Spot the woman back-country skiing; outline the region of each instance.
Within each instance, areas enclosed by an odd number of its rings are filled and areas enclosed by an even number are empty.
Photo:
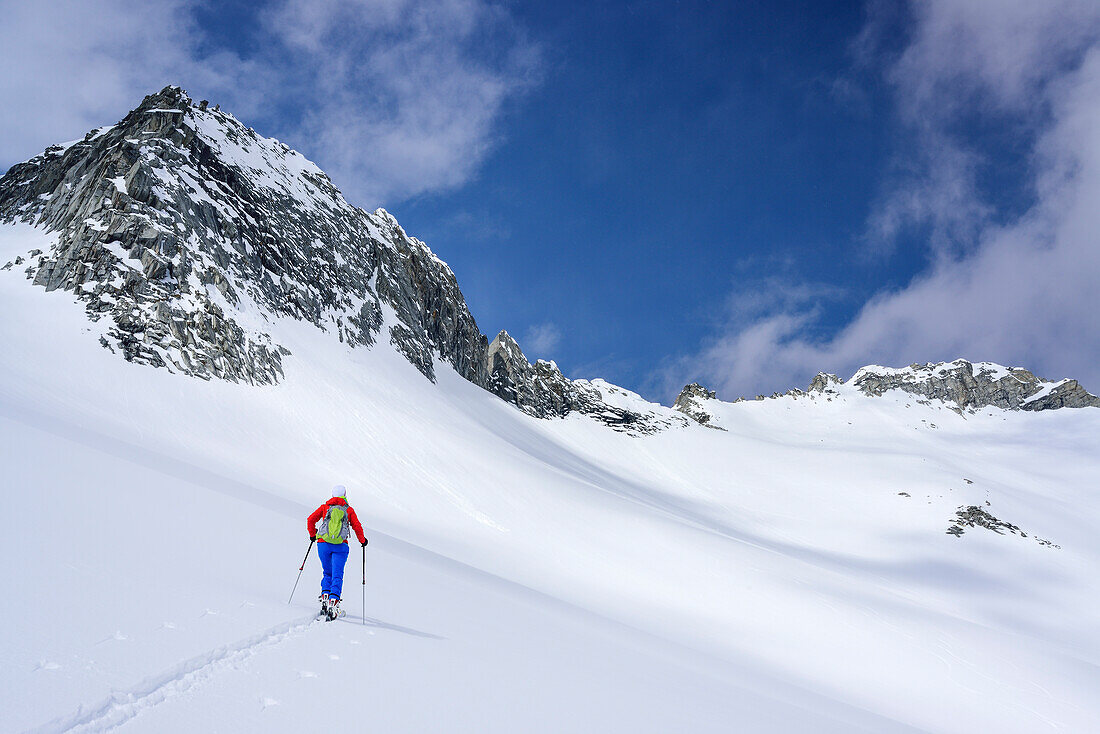
[[[313,512],[307,519],[307,529],[311,541],[317,540],[318,555],[323,569],[320,600],[322,614],[331,620],[343,614],[340,605],[344,569],[349,553],[348,539],[349,529],[354,531],[361,545],[365,547],[368,542],[356,513],[346,500],[346,487],[337,484],[332,491],[332,497]]]

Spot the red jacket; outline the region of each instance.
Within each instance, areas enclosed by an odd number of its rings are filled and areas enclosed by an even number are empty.
[[[366,540],[361,524],[353,508],[341,497],[333,497],[314,511],[307,519],[307,531],[312,539],[317,535],[316,523],[321,520],[327,508],[332,505],[341,505],[346,506],[349,523],[362,545]],[[317,542],[327,542],[320,538],[317,538]],[[344,544],[348,543],[345,539]]]

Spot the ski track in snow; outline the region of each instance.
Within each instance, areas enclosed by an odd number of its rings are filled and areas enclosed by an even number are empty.
[[[92,614],[59,630],[9,604],[3,618],[16,649],[0,685],[20,710],[0,713],[12,729],[55,732],[140,728],[193,731],[179,705],[194,697],[211,720],[240,721],[248,711],[281,706],[255,729],[295,731],[366,682],[375,684],[373,706],[382,731],[438,731],[441,710],[455,731],[728,731],[729,720],[744,731],[908,731],[1099,732],[1095,699],[1098,660],[1095,522],[1099,411],[951,417],[933,434],[943,407],[910,404],[911,397],[867,398],[846,387],[821,402],[790,398],[741,404],[707,403],[725,434],[698,428],[630,440],[581,419],[541,422],[520,413],[443,366],[432,384],[385,342],[356,352],[303,324],[280,322],[272,333],[293,347],[285,382],[271,390],[185,379],[123,363],[92,340],[84,309],[64,299],[42,298],[14,275],[0,278],[0,446],[11,487],[4,509],[18,517],[40,490],[59,492],[63,537],[4,573],[4,588],[19,589],[41,579],[79,581],[79,588],[49,588],[56,610],[92,594]],[[388,616],[447,633],[457,644],[423,646],[424,657],[406,655],[405,645],[371,645],[372,663],[388,666],[389,679],[327,675],[314,696],[298,695],[271,677],[244,698],[221,697],[218,686],[311,639],[312,615],[188,658],[215,643],[205,630],[182,630],[173,642],[187,652],[147,659],[155,639],[119,626],[124,607],[113,603],[134,571],[119,560],[128,542],[103,531],[116,508],[138,501],[163,515],[166,544],[137,564],[145,579],[171,572],[192,586],[187,609],[196,616],[232,592],[263,608],[264,627],[288,613],[267,594],[280,565],[255,553],[245,564],[250,585],[239,589],[242,574],[199,571],[217,557],[208,540],[237,530],[228,519],[253,510],[258,520],[241,541],[274,548],[290,542],[294,566],[300,557],[301,519],[314,506],[316,486],[333,476],[362,489],[372,546],[385,552],[379,568]],[[1026,528],[1063,542],[1064,553],[979,531],[947,540],[943,527],[959,506],[991,504],[1001,518],[1027,518]],[[142,603],[150,620],[177,620],[177,590],[153,583]],[[40,540],[23,522],[3,539],[16,552]],[[368,618],[365,626],[433,639],[438,636]],[[142,681],[101,698],[106,674],[111,681]],[[339,712],[342,728],[361,729],[355,712]],[[461,666],[472,671],[458,688],[446,673]],[[274,660],[279,676],[302,663],[294,658]],[[73,687],[59,690],[57,677],[36,671],[62,670]],[[584,631],[582,645],[556,631]],[[620,723],[627,710],[636,711],[634,727]],[[483,701],[500,709],[487,722]],[[549,621],[554,633],[532,632]]]
[[[263,650],[298,636],[322,622],[321,618],[311,615],[292,621],[283,623],[242,641],[221,646],[177,665],[163,673],[146,679],[128,691],[119,691],[86,711],[83,705],[73,714],[30,730],[27,734],[60,734],[64,732],[81,732],[104,731],[119,727],[146,711],[205,682],[224,670],[232,668]],[[365,619],[341,617],[338,621],[373,628],[385,629],[419,637],[439,640],[444,638],[434,634],[390,623],[371,617]]]
[[[278,625],[264,632],[239,642],[221,646],[177,665],[163,673],[146,679],[130,690],[116,692],[100,703],[86,710],[83,705],[73,714],[30,730],[28,734],[59,734],[63,732],[81,732],[104,731],[119,727],[144,712],[207,681],[222,671],[232,668],[263,650],[300,635],[321,621],[313,615]]]

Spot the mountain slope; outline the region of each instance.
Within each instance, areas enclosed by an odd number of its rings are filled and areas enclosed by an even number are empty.
[[[310,574],[289,612],[284,600],[306,544],[301,520],[336,478],[346,483],[373,536],[370,576],[390,579],[368,599],[368,615],[389,624],[444,636],[467,651],[455,658],[414,635],[376,629],[394,637],[358,657],[348,637],[329,645],[308,638],[205,671],[181,702],[135,716],[132,726],[167,731],[203,728],[204,710],[287,723],[316,717],[331,698],[293,694],[299,670],[335,676],[295,657],[317,647],[356,662],[337,676],[342,681],[365,680],[396,698],[364,701],[350,709],[358,722],[391,722],[390,731],[420,731],[430,711],[445,731],[454,697],[517,702],[533,697],[546,730],[583,729],[609,716],[591,698],[638,707],[662,730],[656,710],[687,716],[681,696],[699,704],[697,730],[727,730],[729,721],[746,721],[750,731],[859,730],[850,718],[865,710],[883,718],[866,730],[1031,731],[1052,721],[1078,732],[1095,728],[1098,640],[1094,479],[1100,467],[1096,411],[982,412],[964,418],[947,408],[852,392],[826,401],[789,398],[710,406],[725,431],[689,427],[632,438],[578,415],[550,422],[525,415],[446,368],[430,383],[394,348],[353,349],[292,318],[274,323],[271,337],[293,351],[284,380],[270,387],[192,380],[118,359],[92,339],[82,303],[49,296],[10,273],[1,274],[0,384],[12,515],[23,517],[43,495],[72,512],[49,551],[7,568],[0,582],[10,593],[2,624],[22,644],[8,653],[5,684],[26,727],[64,717],[194,659],[300,619],[309,607]],[[538,631],[558,606],[557,600],[664,640],[643,665],[633,633],[598,626],[577,637],[600,659],[556,655],[571,643]],[[947,534],[959,509],[976,506],[1022,529],[1029,537],[969,527],[962,538]],[[94,513],[85,506],[129,507],[142,496],[159,519],[154,537],[132,540],[120,531],[134,522],[126,511]],[[223,540],[236,516],[216,494],[256,506],[258,528],[240,544]],[[422,577],[400,560],[410,546],[462,563]],[[461,580],[470,566],[546,596],[473,587]],[[166,621],[187,627],[179,644],[151,657],[152,629]],[[3,539],[9,556],[40,543],[35,526],[20,522]],[[509,707],[484,730],[541,729],[529,714]],[[45,615],[28,614],[22,600],[39,579],[50,579]],[[395,665],[410,688],[398,691],[370,676]],[[517,653],[506,664],[478,663],[481,647]],[[759,695],[782,702],[775,719],[759,718]],[[104,464],[70,448],[73,437],[108,456]],[[24,229],[18,247],[48,245],[48,235]],[[437,666],[468,682],[457,689],[427,671]],[[528,681],[572,681],[581,674],[584,688],[540,687]],[[465,709],[454,730],[474,730],[478,712]],[[352,613],[357,614],[355,554],[349,565]],[[66,670],[68,697],[55,697],[58,671]],[[674,692],[731,689],[729,698]],[[203,615],[228,619],[233,622],[212,632]],[[134,462],[169,475],[168,480],[130,469]],[[126,624],[133,596],[143,627]],[[551,710],[554,691],[566,696],[567,706]],[[473,608],[457,627],[450,610]],[[135,566],[133,542],[151,559]],[[653,687],[625,674],[640,667]],[[176,476],[204,489],[176,488]],[[402,710],[424,710],[400,725]],[[282,702],[264,710],[259,695]],[[525,618],[507,599],[535,612]],[[425,667],[402,667],[410,655]]]
[[[475,327],[415,329],[436,288],[448,293],[444,267],[379,213],[365,216],[365,253],[353,254],[331,211],[273,224],[287,235],[264,249],[254,235],[198,234],[199,199],[224,194],[218,227],[273,232],[242,201],[275,205],[260,183],[282,175],[269,156],[232,196],[225,190],[246,155],[222,148],[198,181],[184,181],[210,143],[201,133],[202,104],[171,113],[156,96],[123,127],[131,136],[159,115],[150,147],[119,140],[95,149],[110,130],[14,169],[0,183],[0,206],[21,221],[0,226],[0,321],[0,433],[11,525],[0,541],[11,563],[3,566],[4,720],[49,731],[94,730],[117,723],[136,731],[211,731],[221,726],[295,732],[329,714],[345,727],[400,731],[953,731],[1099,730],[1100,595],[1096,586],[1100,411],[968,409],[889,388],[874,398],[852,384],[824,384],[820,392],[731,404],[698,387],[691,394],[717,431],[600,380],[558,382],[549,363],[530,365],[510,336],[485,346],[483,386],[438,334],[462,332],[476,349]],[[303,517],[341,482],[369,529],[367,625],[306,626],[319,574],[312,560],[292,607],[284,603],[306,546]],[[286,206],[308,212],[312,195],[343,211],[318,177],[286,151],[281,164],[304,184],[285,184]],[[309,269],[310,249],[289,253],[297,228],[329,227],[345,263]],[[172,151],[185,150],[155,208],[126,193]],[[348,565],[348,607],[358,615],[358,557]],[[564,410],[565,394],[600,396],[590,411]],[[105,164],[129,145],[137,151],[128,171]],[[156,228],[155,246],[141,245],[145,217],[178,236]],[[167,129],[207,141],[169,145]],[[332,293],[310,293],[317,278],[332,278]],[[377,303],[378,322],[350,320]],[[34,520],[45,500],[53,527]],[[174,307],[188,320],[173,332]]]
[[[192,101],[180,88],[171,86],[147,98],[118,124],[89,132],[82,140],[50,148],[0,178],[0,220],[30,223],[63,235],[49,251],[19,253],[3,267],[19,266],[38,286],[75,292],[85,303],[89,318],[113,321],[102,337],[105,348],[118,349],[126,359],[200,377],[268,384],[281,380],[286,347],[273,342],[267,332],[272,319],[289,317],[309,323],[351,345],[372,345],[386,320],[385,337],[429,379],[434,379],[436,361],[445,362],[461,375],[540,417],[584,411],[612,425],[645,424],[644,416],[626,415],[602,402],[599,392],[568,380],[550,362],[531,367],[517,347],[507,360],[489,350],[449,268],[384,210],[369,213],[348,204],[323,171],[279,141],[262,137],[226,113]]]
[[[352,344],[372,344],[382,321],[382,300],[400,316],[389,333],[395,344],[429,377],[432,373],[432,350],[442,353],[461,375],[484,385],[484,340],[464,304],[452,272],[419,241],[409,238],[383,209],[371,215],[348,204],[321,170],[278,141],[261,137],[224,112],[196,105],[177,87],[149,96],[119,124],[90,132],[82,141],[54,148],[8,172],[0,186],[0,218],[17,218],[64,233],[58,248],[27,268],[37,285],[72,290],[85,299],[90,316],[108,315],[117,325],[108,333],[129,359],[193,374],[268,383],[278,380],[281,356],[261,330],[271,317],[288,316],[310,322]]]

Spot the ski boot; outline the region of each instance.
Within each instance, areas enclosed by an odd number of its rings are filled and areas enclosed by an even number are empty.
[[[336,619],[344,614],[344,610],[340,606],[340,599],[335,597],[330,597],[327,612],[327,617],[329,621],[335,620]]]
[[[319,596],[319,600],[321,605],[321,610],[318,616],[321,617],[327,617],[329,612],[330,598],[328,593],[323,593]]]

